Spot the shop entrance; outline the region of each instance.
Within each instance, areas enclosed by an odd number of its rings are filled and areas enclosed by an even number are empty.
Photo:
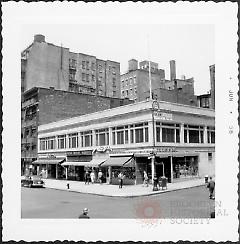
[[[162,158],[156,157],[155,160],[155,168],[156,176],[158,179],[163,176],[167,177],[169,182],[171,181],[171,172],[170,157],[166,158]]]

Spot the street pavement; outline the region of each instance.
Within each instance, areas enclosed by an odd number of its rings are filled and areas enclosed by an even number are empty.
[[[21,218],[51,218],[55,219],[64,218],[76,219],[85,207],[89,208],[89,214],[91,218],[114,218],[147,219],[174,218],[210,218],[210,213],[214,208],[214,201],[209,199],[208,189],[204,186],[199,186],[186,189],[182,189],[177,191],[172,191],[161,194],[147,196],[131,197],[113,197],[90,194],[45,188],[26,188],[22,187],[21,191]],[[114,191],[118,190],[116,185]]]

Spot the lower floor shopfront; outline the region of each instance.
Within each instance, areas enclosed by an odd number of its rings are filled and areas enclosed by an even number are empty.
[[[143,182],[144,171],[146,172],[150,181],[155,177],[159,178],[163,176],[167,177],[169,182],[173,182],[191,179],[194,177],[203,177],[206,175],[215,175],[215,152],[213,147],[203,148],[191,148],[161,147],[149,148],[127,149],[116,149],[107,147],[105,148],[101,147],[94,150],[59,153],[53,153],[50,155],[39,154],[38,159],[32,163],[33,167],[33,171],[44,178],[63,179],[69,180],[84,181],[86,180],[86,173],[91,174],[94,182],[100,182],[112,184],[119,184],[119,173],[122,172],[124,176],[123,181],[124,185],[142,184]],[[101,170],[101,179],[99,179],[99,173]]]

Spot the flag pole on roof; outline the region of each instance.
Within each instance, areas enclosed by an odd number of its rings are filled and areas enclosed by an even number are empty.
[[[152,87],[151,72],[151,63],[150,59],[151,61],[150,52],[150,48],[149,39],[149,35],[147,35],[148,51],[149,63],[148,61],[149,71],[149,100],[151,101],[153,99],[152,92]]]

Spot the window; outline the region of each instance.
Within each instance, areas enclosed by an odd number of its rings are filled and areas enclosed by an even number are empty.
[[[69,137],[69,148],[78,148],[78,134],[76,133],[72,133],[74,134],[69,134],[68,139]]]
[[[66,148],[66,135],[61,135],[57,137],[58,141],[58,149],[62,149]]]
[[[112,130],[112,134],[113,142],[114,146],[116,144],[120,145],[118,144],[127,144],[129,139],[127,138],[129,138],[128,131],[128,126],[121,126],[119,127],[113,127]]]
[[[92,61],[91,66],[92,71],[95,71],[95,63],[93,62]]]
[[[101,130],[96,130],[96,145],[99,146],[109,145],[109,130],[107,129],[99,129]]]
[[[46,138],[41,138],[40,141],[40,150],[47,150],[47,142]]]
[[[184,125],[184,142],[187,143],[203,143],[203,128],[202,126],[188,125]]]
[[[117,78],[113,77],[112,82],[113,87],[117,88],[116,87],[116,79]]]
[[[112,67],[112,74],[116,74],[116,68],[114,67]]]
[[[117,97],[116,96],[116,90],[113,90],[113,96]]]
[[[82,69],[85,69],[86,68],[85,61],[82,61]]]
[[[92,146],[92,131],[87,131],[85,132],[81,132],[81,146],[83,147],[87,147]]]
[[[136,78],[136,76],[134,76],[133,79],[134,84],[136,84],[137,83]]]
[[[86,69],[89,70],[89,61],[86,61]]]
[[[89,74],[86,74],[86,82],[89,82]]]
[[[85,81],[86,77],[85,73],[82,73],[82,81]]]
[[[92,75],[92,82],[96,81],[95,80],[95,75]]]
[[[211,161],[212,161],[212,152],[209,152],[208,155],[208,160]]]
[[[156,125],[156,141],[158,142],[175,143],[179,143],[180,141],[180,126],[179,124],[163,123],[157,122]]]
[[[100,74],[102,71],[102,65],[100,63],[98,67]]]
[[[74,70],[69,70],[69,80],[76,80],[76,71]]]
[[[55,137],[50,137],[48,138],[47,139],[47,149],[55,149]]]
[[[123,90],[121,93],[121,97],[124,98],[124,94],[125,95]]]
[[[76,69],[76,60],[74,59],[69,59],[69,68],[72,69]]]
[[[133,84],[133,79],[131,78],[129,78],[129,86],[132,86]]]
[[[122,80],[121,83],[121,88],[124,89],[124,80]]]
[[[208,143],[215,143],[215,128],[213,127],[207,127],[207,133]]]
[[[128,91],[129,90],[126,90],[126,94],[127,98],[129,94]]]

